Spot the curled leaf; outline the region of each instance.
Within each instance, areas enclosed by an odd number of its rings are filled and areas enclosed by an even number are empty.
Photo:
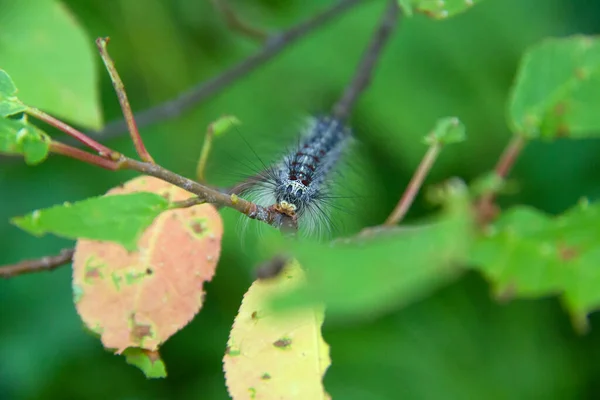
[[[229,393],[234,400],[253,399],[328,399],[322,384],[322,379],[330,363],[329,347],[324,341],[321,334],[321,326],[323,322],[323,307],[319,305],[297,310],[281,315],[275,315],[269,309],[268,300],[271,296],[288,292],[304,281],[304,273],[297,262],[292,262],[275,279],[255,281],[245,295],[231,332],[224,360],[224,369]]]

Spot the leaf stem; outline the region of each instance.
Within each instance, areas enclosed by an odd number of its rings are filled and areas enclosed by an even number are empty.
[[[423,183],[425,178],[431,169],[441,150],[441,144],[435,143],[429,147],[425,155],[421,161],[416,171],[403,194],[399,202],[384,224],[386,226],[392,226],[397,224],[403,219],[414,200]]]
[[[513,136],[511,140],[503,152],[495,168],[496,174],[503,179],[507,177],[512,168],[525,145],[526,141],[523,135],[518,134]]]
[[[526,140],[524,136],[519,134],[515,134],[505,148],[495,167],[495,173],[503,180],[507,177],[526,143]],[[484,226],[490,221],[494,219],[498,212],[497,206],[495,206],[494,201],[496,193],[490,192],[482,196],[476,205],[478,217],[478,221],[480,225]]]
[[[107,45],[109,41],[109,37],[96,39],[96,44],[102,59],[108,72],[119,101],[128,129],[137,152],[140,158],[144,161],[154,163],[153,159],[147,150],[144,144],[136,124],[127,96],[123,83],[114,64],[114,63],[107,50]]]
[[[62,143],[54,141],[50,141],[49,148],[50,152],[66,156],[89,164],[95,165],[108,170],[116,170],[120,169],[120,165],[118,161],[112,159],[108,159]]]
[[[204,142],[202,148],[200,158],[197,165],[196,173],[197,181],[205,183],[205,171],[206,165],[212,146],[212,142],[214,135],[214,125],[210,124],[207,129],[205,136]]]
[[[265,42],[269,35],[268,33],[249,24],[238,16],[230,5],[227,0],[211,0],[215,8],[223,15],[226,22],[230,29],[237,31],[242,34],[261,43]]]
[[[187,208],[197,205],[206,203],[204,199],[200,197],[194,196],[196,197],[191,197],[185,200],[174,202],[170,205],[170,209]]]
[[[26,111],[28,114],[58,129],[77,140],[83,144],[99,153],[102,156],[113,159],[118,156],[116,152],[105,146],[99,143],[85,134],[79,131],[65,123],[51,116],[36,108],[27,106]]]
[[[44,271],[51,271],[60,266],[65,265],[71,262],[74,253],[74,249],[63,249],[58,255],[50,256],[46,256],[36,259],[25,260],[14,264],[0,267],[0,278],[10,278],[21,275]]]

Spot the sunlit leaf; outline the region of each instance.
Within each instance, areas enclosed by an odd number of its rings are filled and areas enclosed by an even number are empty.
[[[204,303],[203,283],[212,279],[220,254],[222,231],[221,218],[215,207],[207,203],[187,208],[166,211],[156,218],[138,241],[138,251],[129,252],[117,243],[78,239],[73,260],[73,291],[77,294],[75,303],[78,313],[87,326],[99,335],[105,348],[121,353],[131,347],[154,351],[171,336],[190,322]],[[179,201],[193,196],[189,192],[153,177],[139,177],[118,188],[111,190],[108,197],[131,196],[140,191],[150,192],[166,200]]]
[[[145,192],[96,197],[73,203],[67,203],[49,208],[35,211],[25,216],[12,218],[11,222],[22,229],[39,236],[49,233],[72,239],[83,238],[117,242],[128,250],[135,250],[139,239],[144,231],[160,213],[167,209],[169,205],[169,201],[158,194]]]
[[[29,123],[24,119],[12,119],[0,117],[0,153],[11,154],[22,154],[27,164],[34,165],[43,161],[48,157],[50,139],[46,134]]]
[[[505,212],[486,232],[476,243],[471,254],[471,265],[482,271],[491,282],[497,295],[502,298],[521,297],[533,298],[553,294],[560,294],[579,328],[585,328],[587,314],[600,306],[600,268],[600,204],[589,204],[583,201],[580,205],[557,217],[552,217],[528,207],[518,207]]]
[[[253,283],[245,295],[231,331],[224,360],[224,369],[229,393],[234,400],[249,399],[328,399],[321,380],[330,364],[329,347],[324,341],[321,334],[321,326],[323,322],[323,307],[318,305],[280,315],[273,314],[269,309],[269,299],[272,295],[287,293],[305,281],[304,273],[298,263],[293,262],[284,269],[278,277],[268,280],[259,280]]]
[[[482,0],[398,0],[400,6],[406,14],[406,15],[411,16],[413,12],[421,13],[435,19],[443,19],[448,18],[465,11],[472,7]]]
[[[436,145],[434,144],[445,145],[463,142],[466,138],[466,131],[465,127],[459,119],[455,117],[447,117],[439,120],[430,134],[426,136],[424,142],[428,145]]]
[[[139,368],[144,373],[147,378],[165,378],[167,375],[165,365],[158,352],[136,348],[128,348],[123,353],[126,359],[126,362]]]
[[[17,91],[16,87],[9,76],[4,70],[0,69],[0,117],[4,117],[8,116],[24,111],[26,107],[22,104],[16,96]]]
[[[576,36],[567,38],[547,40],[529,50],[522,60],[511,97],[509,112],[510,122],[514,131],[532,138],[554,138],[561,137],[580,138],[600,135],[600,61],[600,39],[583,36]]]
[[[308,271],[308,281],[292,293],[283,297],[274,299],[274,307],[279,310],[322,302],[326,303],[328,319],[338,318],[345,319],[370,317],[409,303],[429,293],[455,276],[460,270],[460,264],[467,256],[471,235],[472,222],[466,192],[451,198],[445,215],[423,226],[405,226],[368,234],[364,237],[338,242],[334,245],[314,243],[292,243],[280,247],[291,253]]]
[[[20,100],[29,106],[36,107],[56,116],[90,128],[99,128],[102,123],[98,82],[97,56],[91,39],[62,1],[13,1],[0,12],[0,67],[10,75],[18,85]]]

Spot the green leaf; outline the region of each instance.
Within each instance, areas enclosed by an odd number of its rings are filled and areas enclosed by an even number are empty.
[[[0,13],[0,67],[6,70],[19,85],[19,97],[23,103],[43,110],[55,116],[92,129],[100,128],[102,123],[97,71],[96,54],[92,40],[63,3],[58,1],[42,0],[38,1],[12,1],[9,9]]]
[[[600,135],[600,39],[580,35],[567,38],[547,40],[529,50],[524,56],[519,69],[509,105],[509,116],[511,127],[515,132],[531,138],[543,138],[550,139],[561,137],[582,138]]]
[[[210,128],[215,136],[221,135],[225,133],[233,127],[241,124],[240,120],[234,116],[223,116],[218,119],[210,124]]]
[[[26,107],[20,102],[16,96],[17,91],[16,87],[8,74],[4,70],[0,69],[0,117],[4,117],[12,115],[21,112],[25,111]]]
[[[169,206],[169,201],[157,194],[148,192],[140,192],[131,194],[103,196],[91,198],[72,204],[68,203],[41,210],[37,210],[25,216],[12,218],[11,223],[34,235],[40,236],[46,233],[52,233],[59,236],[73,239],[82,238],[94,240],[118,242],[128,250],[135,251],[138,240],[144,231],[162,211],[167,210]]]
[[[466,131],[465,127],[459,119],[455,117],[447,117],[439,120],[433,130],[424,140],[425,144],[430,146],[438,144],[440,145],[444,145],[462,142],[466,139]]]
[[[398,3],[403,12],[405,16],[411,17],[413,14],[412,1],[410,0],[398,0]]]
[[[567,307],[573,316],[578,328],[585,329],[587,313],[600,307],[600,268],[600,203],[590,204],[582,202],[578,206],[557,217],[552,217],[528,207],[516,207],[504,213],[475,243],[470,258],[472,266],[479,270],[492,282],[496,295],[503,298],[516,296],[530,298],[535,298],[552,294],[560,294]]]
[[[128,364],[136,366],[144,373],[146,377],[151,379],[156,378],[166,378],[167,376],[165,364],[157,351],[151,351],[138,348],[127,348],[123,353]]]
[[[0,118],[0,153],[13,154],[20,154],[24,155],[26,163],[32,165],[38,164],[46,159],[49,151],[49,137],[43,132],[27,122],[26,118],[18,119],[19,120],[4,118]]]
[[[399,0],[400,6],[407,15],[411,16],[413,11],[424,14],[435,19],[445,19],[461,13],[472,7],[482,0]]]
[[[471,233],[471,219],[466,192],[449,200],[448,208],[442,217],[427,225],[411,227],[398,227],[387,230],[376,230],[364,238],[339,242],[335,245],[311,243],[289,243],[286,252],[290,252],[308,272],[308,283],[289,295],[274,299],[273,304],[275,309],[309,305],[325,302],[328,318],[352,319],[372,316],[409,303],[424,296],[457,275],[461,261],[467,256]]]

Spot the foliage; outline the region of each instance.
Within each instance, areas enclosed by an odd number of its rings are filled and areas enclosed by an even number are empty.
[[[254,282],[245,295],[233,325],[224,358],[224,369],[229,392],[232,398],[246,398],[247,396],[266,399],[297,398],[325,399],[330,397],[325,393],[321,380],[330,364],[329,347],[324,341],[321,335],[321,327],[324,317],[323,306],[318,304],[280,317],[270,310],[269,298],[275,295],[281,295],[289,292],[305,281],[303,269],[297,262],[291,262],[278,276],[271,280]]]
[[[214,367],[225,350],[225,333],[237,312],[224,360],[228,391],[236,399],[290,394],[296,388],[311,386],[298,394],[299,398],[325,396],[324,389],[336,398],[391,398],[399,384],[409,397],[435,396],[431,381],[434,373],[445,395],[481,397],[497,389],[510,398],[538,393],[559,375],[562,392],[572,394],[588,373],[575,374],[573,368],[589,368],[574,361],[578,345],[560,335],[546,336],[548,349],[568,348],[568,355],[549,352],[541,356],[522,343],[537,340],[519,328],[519,321],[540,332],[555,328],[556,313],[546,317],[540,305],[530,305],[535,312],[512,311],[517,318],[502,317],[499,307],[450,296],[449,304],[437,299],[461,288],[474,292],[458,277],[467,270],[479,271],[489,282],[498,300],[531,299],[559,295],[577,328],[588,329],[588,315],[600,305],[595,289],[600,283],[596,268],[599,257],[597,183],[587,182],[567,167],[561,167],[570,186],[550,197],[537,192],[533,183],[545,181],[556,190],[556,158],[528,167],[537,178],[522,184],[535,195],[516,198],[521,205],[505,208],[491,218],[480,216],[479,200],[500,195],[508,186],[504,174],[478,174],[490,168],[490,154],[485,143],[497,141],[503,130],[487,120],[486,107],[501,110],[500,97],[485,80],[486,74],[507,75],[517,72],[508,101],[508,124],[513,133],[539,153],[538,139],[593,139],[599,134],[598,39],[588,35],[547,39],[531,47],[532,39],[519,33],[506,32],[505,47],[485,43],[480,49],[495,48],[510,54],[507,48],[529,46],[518,68],[472,73],[458,49],[472,49],[457,39],[452,58],[474,88],[493,95],[478,94],[474,112],[460,102],[470,89],[448,90],[450,101],[429,105],[406,119],[431,126],[431,112],[446,115],[449,103],[474,134],[460,148],[444,150],[443,175],[464,175],[475,181],[469,194],[463,184],[442,192],[442,211],[391,229],[378,227],[398,195],[380,194],[402,181],[418,146],[398,152],[406,138],[416,144],[425,129],[407,129],[403,118],[380,118],[396,102],[384,77],[402,80],[384,69],[402,57],[393,52],[375,83],[373,99],[384,92],[385,101],[364,102],[357,115],[371,123],[381,120],[381,129],[363,135],[372,152],[373,169],[366,178],[383,189],[361,203],[369,206],[349,215],[373,227],[328,244],[288,240],[271,231],[258,248],[240,250],[236,236],[227,234],[231,215],[208,204],[173,210],[174,203],[189,198],[190,193],[152,177],[139,177],[99,197],[92,197],[118,182],[54,159],[28,173],[11,166],[6,174],[13,198],[24,198],[22,206],[5,208],[14,215],[68,198],[84,198],[11,219],[14,224],[35,235],[48,233],[77,240],[72,286],[75,306],[85,325],[100,338],[104,347],[142,370],[147,378],[161,378],[182,379],[184,369],[200,387],[181,397],[221,398],[222,377]],[[110,19],[88,6],[72,4],[80,23],[61,2],[41,0],[37,11],[20,4],[12,8],[15,22],[3,24],[3,32],[25,32],[33,24],[48,42],[44,48],[27,34],[13,36],[0,32],[0,42],[12,45],[0,48],[0,64],[17,82],[19,91],[7,73],[0,69],[0,153],[22,155],[28,165],[46,161],[57,133],[49,127],[40,127],[27,116],[35,106],[79,125],[99,127],[101,114],[90,42],[80,24],[93,31],[95,17],[104,24]],[[206,115],[155,130],[165,134],[143,136],[157,160],[173,159],[173,169],[192,170],[197,138],[198,126],[207,126],[216,136],[240,123],[237,119],[214,117],[234,110],[251,130],[258,120],[268,121],[250,145],[283,139],[273,127],[289,119],[285,105],[320,97],[290,81],[291,93],[273,93],[269,100],[255,94],[266,85],[258,76],[204,109]],[[511,343],[493,351],[495,367],[475,368],[478,379],[461,387],[437,351],[468,364],[467,351],[487,352],[470,343]],[[459,14],[478,2],[398,0],[407,13],[423,13],[437,20]],[[168,94],[169,88],[150,78],[152,67],[139,74],[132,60],[138,51],[144,61],[158,56],[141,42],[128,53],[122,46],[118,60],[135,83],[133,93],[142,98],[144,78]],[[445,33],[478,23],[481,32],[489,27],[482,16],[498,15],[493,6],[515,11],[520,4],[494,6],[490,0],[478,8],[479,23],[467,12],[441,29],[427,20],[435,43],[444,43]],[[200,172],[229,170],[234,156],[218,157],[219,150],[240,154],[239,134],[222,136],[206,164],[210,146],[205,143]],[[247,275],[254,263],[283,252],[298,261],[272,280],[249,282]],[[464,142],[464,124],[455,118],[445,118],[424,140],[428,145]],[[15,241],[7,234],[7,260],[33,254],[31,240],[14,231]],[[490,310],[497,332],[514,326],[519,338],[508,339],[481,325],[457,323],[464,316],[471,322]],[[75,358],[75,350],[47,332],[45,340],[23,340],[20,345],[65,349],[64,359]],[[149,19],[139,26],[161,26],[169,33],[165,10],[153,2],[145,11]],[[524,357],[528,360],[522,376],[534,375],[527,383],[511,385],[509,364]],[[299,60],[292,55],[272,67],[270,78],[294,72]],[[323,68],[307,62],[301,79],[313,78],[318,88]],[[593,142],[561,141],[560,146],[575,146],[592,160]],[[24,384],[16,371],[10,385],[28,387],[33,398],[43,383]],[[322,320],[334,360],[323,385],[321,380],[329,364],[329,349],[321,337]],[[347,76],[347,62],[332,63],[331,75]],[[423,106],[415,95],[415,103],[405,103],[400,112],[409,114]],[[573,164],[584,169],[585,157],[565,150]],[[555,216],[584,192],[591,198]],[[219,263],[219,278],[209,288],[205,308],[204,283],[212,280]],[[11,279],[6,296],[16,297],[20,283]],[[141,38],[125,24],[114,31],[130,32],[133,45]],[[409,218],[425,215],[419,197]],[[417,352],[418,343],[427,343],[432,337],[435,350]],[[24,193],[15,179],[25,174],[30,184]],[[201,308],[197,321],[163,346],[174,333],[189,324]],[[7,350],[18,339],[0,331]],[[37,60],[49,52],[55,54],[44,69]],[[443,50],[434,64],[446,73]],[[416,37],[417,48],[425,50],[428,38]],[[43,176],[50,176],[54,185],[42,189]],[[217,382],[214,397],[204,380]],[[196,354],[195,364],[182,362],[190,354]],[[391,370],[399,382],[382,378]],[[325,38],[318,48],[334,49]],[[407,378],[422,370],[421,380]],[[250,286],[239,308],[239,296]],[[454,346],[468,350],[453,355]],[[127,387],[127,377],[114,380]],[[38,290],[22,290],[42,298]],[[106,371],[118,364],[109,359]],[[385,366],[380,374],[375,359]],[[432,72],[423,67],[415,75]],[[513,25],[525,24],[515,16]],[[227,250],[220,261],[221,246]]]

